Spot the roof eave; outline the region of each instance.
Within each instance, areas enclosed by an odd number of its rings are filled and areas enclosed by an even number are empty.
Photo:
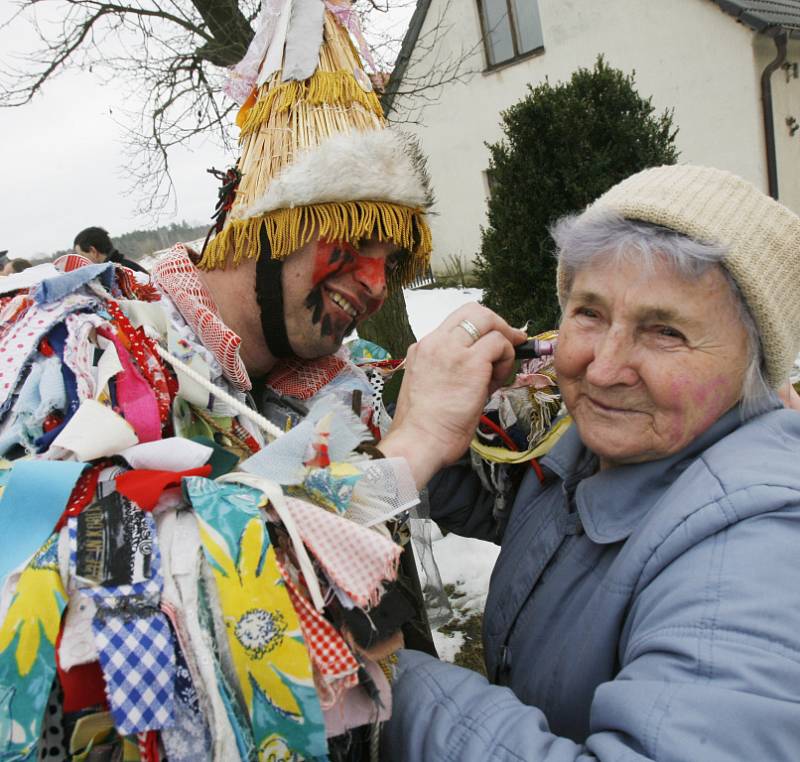
[[[385,115],[389,114],[393,107],[396,94],[408,67],[414,49],[420,34],[432,0],[417,0],[417,4],[404,37],[399,54],[381,99],[381,104]]]
[[[728,0],[714,0],[719,7],[725,12],[739,21],[745,24],[758,33],[770,37],[774,37],[784,32],[789,37],[795,39],[800,39],[800,30],[794,29],[781,25],[771,24],[746,9],[742,8],[739,4]]]

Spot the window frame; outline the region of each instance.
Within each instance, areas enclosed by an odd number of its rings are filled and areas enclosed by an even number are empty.
[[[545,48],[542,33],[542,44],[525,52],[519,53],[519,37],[516,17],[512,4],[513,0],[505,0],[509,25],[511,29],[511,39],[514,56],[495,63],[491,62],[492,54],[490,46],[490,39],[487,32],[484,5],[485,0],[476,0],[477,9],[486,64],[484,71],[489,72],[500,69],[544,52]],[[538,0],[534,0],[537,4],[536,9],[539,13]],[[541,16],[539,16],[540,26],[541,28]]]

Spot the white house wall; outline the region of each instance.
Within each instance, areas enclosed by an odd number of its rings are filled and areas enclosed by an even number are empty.
[[[480,229],[486,219],[488,151],[483,143],[501,139],[500,112],[526,95],[528,83],[536,84],[548,77],[552,83],[567,80],[578,66],[591,67],[601,52],[609,64],[626,72],[635,70],[638,90],[643,96],[651,95],[658,111],[671,107],[680,130],[677,140],[683,162],[702,163],[732,170],[765,189],[767,185],[763,129],[760,107],[760,54],[754,50],[754,33],[720,10],[711,0],[539,0],[545,52],[494,71],[486,71],[476,0],[433,0],[404,81],[407,86],[431,68],[431,54],[442,61],[473,49],[461,71],[476,71],[465,84],[456,82],[441,87],[432,102],[420,110],[421,98],[398,95],[395,119],[417,121],[406,126],[417,134],[430,157],[430,168],[438,201],[432,227],[435,248],[434,267],[440,269],[453,254],[469,264],[480,247]],[[427,52],[438,24],[440,33],[432,54]],[[800,131],[791,147],[800,151]]]
[[[786,62],[788,66],[773,73],[771,79],[774,125],[778,170],[778,193],[780,201],[800,214],[800,41],[790,40],[788,44]],[[756,67],[759,75],[776,56],[776,47],[772,40],[759,35],[756,41]],[[786,119],[793,117],[796,121],[798,128],[793,135]]]

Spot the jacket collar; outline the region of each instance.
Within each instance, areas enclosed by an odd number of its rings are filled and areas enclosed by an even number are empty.
[[[603,544],[618,542],[627,538],[661,496],[695,460],[704,451],[742,425],[743,419],[740,407],[736,406],[725,414],[682,450],[666,458],[638,464],[624,465],[602,471],[597,471],[597,458],[582,444],[576,426],[571,426],[549,454],[542,460],[542,464],[562,478],[564,491],[569,501],[577,511],[586,533],[593,542]],[[780,407],[778,400],[774,398],[772,409]]]

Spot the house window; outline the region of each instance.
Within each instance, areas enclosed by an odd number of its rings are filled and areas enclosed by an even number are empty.
[[[478,0],[483,37],[489,68],[497,66],[527,55],[543,48],[543,38],[537,0]]]

